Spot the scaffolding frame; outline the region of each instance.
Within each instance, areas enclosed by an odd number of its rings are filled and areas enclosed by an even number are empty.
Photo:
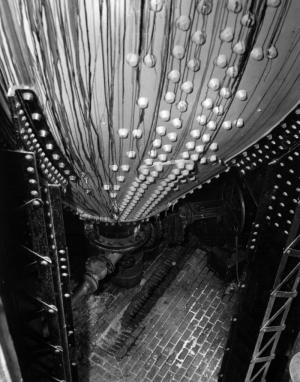
[[[249,382],[260,381],[265,382],[270,365],[275,356],[275,351],[282,332],[284,331],[287,317],[293,300],[296,296],[298,287],[300,280],[300,249],[296,249],[300,242],[300,235],[299,231],[300,221],[300,205],[298,204],[287,242],[287,246],[284,250],[280,261],[272,291],[270,295],[268,303],[256,343],[246,377],[245,382]]]

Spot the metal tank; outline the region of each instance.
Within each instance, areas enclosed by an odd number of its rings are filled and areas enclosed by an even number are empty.
[[[123,0],[95,1],[40,1],[13,0],[0,3],[0,68],[1,104],[9,116],[9,98],[13,112],[21,125],[21,138],[25,146],[37,154],[40,168],[49,181],[70,187],[64,202],[85,220],[114,223],[142,221],[172,206],[202,184],[230,168],[232,159],[271,131],[298,103],[300,91],[299,81],[300,49],[298,29],[300,10],[300,2],[273,0],[263,1],[215,1],[211,0],[189,1],[169,0],[127,1]]]

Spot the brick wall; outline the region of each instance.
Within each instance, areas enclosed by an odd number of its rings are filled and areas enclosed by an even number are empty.
[[[87,302],[87,307],[94,307],[98,313],[93,313],[93,319],[89,319],[85,329],[82,326],[82,311],[77,318],[78,328],[77,337],[80,343],[83,338],[88,342],[88,346],[80,350],[85,353],[79,361],[82,381],[106,382],[110,381],[135,382],[164,382],[168,381],[195,382],[216,381],[219,368],[223,353],[233,308],[234,296],[222,298],[225,286],[206,266],[206,254],[198,249],[193,254],[180,272],[177,277],[144,320],[144,328],[135,345],[120,363],[101,349],[101,337],[109,325],[117,327],[121,309],[129,303],[130,297],[139,289],[127,290],[119,290],[115,296],[110,296],[111,302],[107,305],[103,300],[103,296],[91,296]],[[89,317],[91,309],[85,309],[85,318]],[[86,340],[88,334],[90,340]]]

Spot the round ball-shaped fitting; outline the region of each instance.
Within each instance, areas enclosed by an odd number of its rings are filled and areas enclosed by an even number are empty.
[[[240,55],[244,54],[246,50],[245,43],[242,41],[240,41],[236,43],[233,48],[233,52],[239,55]]]
[[[125,128],[122,128],[118,130],[118,134],[120,138],[127,138],[128,136],[129,130]]]
[[[172,123],[172,124],[175,128],[180,129],[182,126],[182,121],[178,118],[174,118],[171,123]]]
[[[195,32],[194,33],[192,37],[192,41],[197,45],[201,45],[200,46],[205,44],[207,36],[205,31],[199,30]]]
[[[231,42],[233,40],[234,36],[234,32],[232,28],[233,27],[226,27],[220,34],[220,39],[225,42]]]
[[[139,56],[137,54],[133,53],[128,53],[126,56],[126,61],[128,65],[132,67],[136,67],[138,65],[139,61]]]
[[[203,115],[198,115],[196,118],[197,123],[198,123],[203,126],[206,124],[207,120],[207,119],[206,115],[202,114]]]
[[[162,121],[169,121],[170,117],[170,111],[168,110],[162,110],[159,112],[159,116]]]
[[[185,81],[181,86],[181,90],[186,93],[188,93],[186,94],[192,93],[193,89],[193,83],[190,81]]]
[[[221,54],[216,58],[215,63],[218,67],[223,68],[227,66],[227,58],[225,54]]]
[[[175,70],[171,70],[168,74],[168,77],[169,81],[174,82],[172,83],[176,83],[179,82],[180,78],[180,73],[179,71],[174,69]]]
[[[251,52],[250,55],[252,58],[258,61],[262,60],[264,57],[264,55],[262,47],[254,47]]]
[[[162,10],[164,2],[164,0],[151,0],[150,3],[150,10],[155,11],[153,12],[158,12]]]
[[[220,88],[220,80],[217,78],[212,78],[208,83],[208,87],[213,90],[216,91]]]
[[[228,0],[228,2],[227,6],[228,10],[235,13],[239,13],[242,9],[242,4],[240,0]]]
[[[187,31],[189,29],[191,21],[190,20],[189,16],[185,15],[180,15],[176,21],[176,24],[177,28],[183,31]]]
[[[147,97],[139,97],[138,101],[137,102],[140,109],[144,109],[148,107],[149,103],[149,101]]]
[[[175,101],[176,96],[174,92],[170,91],[168,91],[165,95],[165,101],[170,104],[174,103]]]
[[[213,100],[210,98],[206,98],[202,103],[203,108],[210,110],[208,109],[212,109],[213,105]]]
[[[197,59],[192,59],[188,61],[187,65],[189,69],[195,72],[199,70],[200,68],[200,61]]]
[[[182,100],[180,101],[179,101],[177,105],[177,109],[182,113],[187,111],[188,105],[186,101]]]
[[[183,58],[185,54],[185,50],[183,46],[179,45],[176,45],[173,47],[172,54],[174,57],[175,58],[179,60],[183,59]]]
[[[150,68],[154,67],[156,63],[156,59],[155,55],[151,54],[147,54],[144,58],[144,64],[149,68]]]

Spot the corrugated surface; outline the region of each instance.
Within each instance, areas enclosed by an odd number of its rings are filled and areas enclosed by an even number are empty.
[[[295,106],[299,99],[300,87],[299,30],[300,4],[297,0],[275,0],[229,1],[203,0],[197,1],[169,0],[51,1],[12,0],[0,3],[0,84],[4,94],[12,85],[32,87],[37,93],[44,108],[47,120],[56,141],[80,178],[79,184],[73,184],[73,204],[87,213],[109,220],[138,220],[174,202],[176,198],[205,180],[224,170],[224,162],[264,135]]]

